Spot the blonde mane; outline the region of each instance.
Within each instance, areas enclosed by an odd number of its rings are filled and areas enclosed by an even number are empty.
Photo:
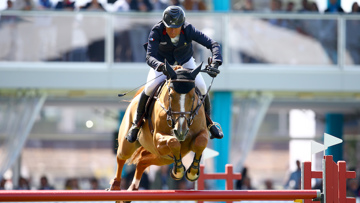
[[[174,70],[175,71],[179,69],[183,69],[183,67],[179,65],[178,65],[173,68]]]

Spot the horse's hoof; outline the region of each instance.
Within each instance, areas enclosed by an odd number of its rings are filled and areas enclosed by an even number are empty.
[[[118,181],[115,177],[114,179],[110,181],[110,189],[109,189],[110,191],[115,190],[121,190],[121,185],[120,187],[121,183],[121,179],[119,180]]]
[[[177,177],[176,175],[175,177],[174,170],[171,170],[170,175],[174,180],[181,180],[184,175],[184,172],[181,173],[181,175]],[[176,167],[177,169],[178,168],[182,166],[183,170],[183,171],[187,170],[186,169],[184,165],[183,165]],[[175,168],[174,169],[177,170]]]
[[[199,180],[198,179],[200,175],[199,176],[200,171],[199,169],[195,177],[196,178],[190,178],[189,175],[190,173],[191,175],[190,170],[192,167],[193,166],[189,167],[189,169],[187,170],[185,175],[186,179],[192,182],[197,181],[195,180]]]

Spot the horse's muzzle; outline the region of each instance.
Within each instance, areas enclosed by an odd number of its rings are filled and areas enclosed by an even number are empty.
[[[187,133],[188,135],[189,129],[184,130],[186,131],[174,129],[174,133],[178,140],[180,141],[184,141],[186,137]]]

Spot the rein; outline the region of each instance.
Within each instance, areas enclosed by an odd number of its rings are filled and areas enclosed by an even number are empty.
[[[160,101],[159,97],[157,95],[156,99],[163,110],[166,112],[167,116],[167,123],[170,128],[174,128],[175,127],[175,123],[182,117],[186,119],[187,121],[188,126],[192,126],[194,118],[198,113],[199,110],[201,106],[205,101],[206,96],[207,97],[212,85],[214,78],[212,78],[212,80],[205,95],[202,98],[201,94],[198,101],[195,108],[194,109],[195,97],[195,93],[192,98],[192,103],[191,110],[182,112],[183,111],[172,111],[171,104],[171,99],[170,88],[169,86],[171,82],[195,82],[194,80],[180,79],[176,79],[171,81],[167,80],[168,91],[169,97],[168,101],[169,105],[168,109],[166,109],[164,104]],[[179,114],[178,118],[174,120],[173,115],[174,114]],[[188,119],[186,115],[190,115]],[[162,93],[160,92],[159,96]]]

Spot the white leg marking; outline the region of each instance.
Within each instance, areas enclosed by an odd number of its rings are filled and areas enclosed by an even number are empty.
[[[181,94],[180,97],[180,110],[181,112],[185,112],[185,96],[186,96],[185,94]],[[186,118],[182,117],[179,119],[179,124],[180,126],[178,127],[183,126],[185,119]]]
[[[136,185],[135,186],[135,188],[139,188],[140,180],[135,179],[135,176],[132,182],[132,184]]]

